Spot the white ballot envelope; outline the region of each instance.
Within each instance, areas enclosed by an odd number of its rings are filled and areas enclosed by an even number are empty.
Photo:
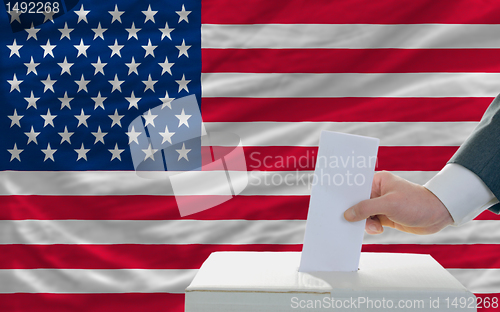
[[[376,164],[379,139],[375,138],[324,131],[321,134],[312,187],[304,241],[299,270],[301,272],[328,271],[358,271],[365,221],[361,221],[352,223],[345,220],[343,216],[345,210],[357,203],[370,197],[373,177]]]

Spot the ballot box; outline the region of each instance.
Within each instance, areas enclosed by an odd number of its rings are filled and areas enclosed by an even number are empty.
[[[210,255],[186,290],[185,312],[270,312],[293,311],[392,311],[475,311],[476,297],[429,255],[386,253],[361,253],[358,272],[298,272],[301,252],[215,252]]]

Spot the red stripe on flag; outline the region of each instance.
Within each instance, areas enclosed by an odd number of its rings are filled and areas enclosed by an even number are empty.
[[[454,146],[381,146],[379,149],[376,171],[386,170],[391,171],[438,171],[442,169],[458,148]],[[243,148],[247,171],[299,171],[314,170],[317,159],[317,147],[306,147],[278,146],[256,147],[248,146]],[[224,155],[228,155],[234,148],[216,146],[218,152]],[[335,166],[331,159],[326,159],[328,166]],[[360,165],[364,163],[358,163],[356,158],[352,158],[353,164]],[[201,149],[203,154],[209,151],[208,146]],[[241,161],[241,167],[246,166]],[[366,162],[365,166],[370,165]]]
[[[0,220],[22,220],[26,219],[47,220],[63,220],[67,219],[86,220],[155,220],[180,219],[180,215],[176,204],[175,197],[171,196],[154,196],[142,195],[120,196],[51,196],[29,195],[14,195],[10,196],[2,196],[2,204],[0,208]]]
[[[270,73],[408,73],[451,72],[489,72],[496,73],[500,72],[500,61],[497,57],[500,49],[202,49],[202,72],[210,73],[215,72]]]
[[[151,245],[129,244],[106,245],[0,245],[0,269],[153,269],[198,269],[205,260],[212,252],[221,251],[270,251],[274,252],[295,251],[302,251],[302,245],[255,244],[249,245],[204,245],[200,244],[186,245]],[[429,254],[446,268],[471,269],[500,269],[500,250],[499,245],[488,244],[466,245],[401,245],[363,245],[362,252],[379,252]]]
[[[307,216],[307,209],[309,202],[309,196],[235,196],[230,200],[216,207],[182,218],[177,208],[175,196],[153,196],[141,195],[119,196],[39,196],[35,195],[25,196],[2,196],[2,205],[0,205],[0,220],[24,220],[28,219],[41,220],[170,220],[186,219],[203,220],[223,220],[236,219],[259,220],[291,220],[296,219],[305,220]]]
[[[181,218],[173,196],[143,196],[139,195],[121,196],[32,196],[3,196],[0,208],[0,220],[177,220],[182,219],[197,220],[306,220],[309,203],[309,196],[236,196],[218,206],[189,216],[185,218]],[[485,210],[476,220],[500,220],[500,216]]]
[[[440,23],[461,24],[497,24],[500,13],[500,3],[490,1],[486,3],[481,0],[418,0],[410,1],[388,0],[373,1],[355,0],[339,0],[335,1],[327,0],[310,1],[306,0],[288,0],[285,5],[281,2],[262,0],[251,0],[238,2],[238,6],[231,0],[203,0],[202,5],[202,24],[263,24],[268,23],[301,24],[398,24]]]
[[[48,312],[66,312],[70,311],[75,312],[83,311],[102,312],[142,312],[146,311],[151,312],[155,311],[160,312],[184,312],[184,294],[154,293],[120,293],[114,294],[110,293],[100,294],[62,294],[40,293],[14,293],[12,294],[0,294],[0,311],[17,312],[25,311]]]
[[[379,148],[376,170],[401,171],[438,171],[442,169],[458,148],[453,146],[383,146]],[[314,170],[317,159],[317,147],[283,147],[245,147],[244,150],[248,170],[272,171]],[[334,165],[329,158],[326,163]]]
[[[479,121],[489,105],[494,98],[202,98],[202,115],[204,122],[247,122],[266,121],[289,122],[303,122],[307,121],[318,122],[441,122],[468,121]]]
[[[406,253],[429,254],[444,267],[448,269],[496,269],[500,268],[500,250],[499,245],[491,244],[459,245],[427,245],[405,244],[399,244],[395,245],[362,245],[362,252],[375,252]]]
[[[485,211],[478,215],[474,220],[500,220],[500,215],[494,213],[488,210],[485,210]]]
[[[55,269],[198,269],[210,254],[217,251],[301,251],[302,245],[207,245],[202,244],[182,245],[150,245],[128,244],[106,245],[0,245],[1,256],[0,261],[0,269],[34,269],[38,268]]]

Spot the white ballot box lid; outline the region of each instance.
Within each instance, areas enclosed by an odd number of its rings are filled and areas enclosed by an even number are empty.
[[[413,309],[421,311],[442,311],[463,310],[458,306],[452,306],[453,299],[472,302],[462,307],[468,311],[476,311],[474,305],[476,297],[429,255],[386,253],[362,253],[358,272],[298,272],[300,260],[300,252],[215,252],[210,255],[186,290],[186,312],[211,311],[283,311],[312,310],[306,305],[316,305],[314,310],[332,309],[331,305],[337,305],[336,310],[371,311],[385,309],[378,304],[406,305],[405,310],[411,310],[417,304],[425,306]],[[402,307],[392,307],[400,310]]]

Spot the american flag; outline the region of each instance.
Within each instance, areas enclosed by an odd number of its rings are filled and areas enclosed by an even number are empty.
[[[500,4],[494,1],[462,0],[369,1],[365,0],[309,1],[299,0],[277,1],[252,0],[106,1],[84,0],[67,5],[65,13],[54,16],[0,13],[0,91],[2,95],[0,153],[2,203],[0,211],[0,311],[184,311],[184,290],[212,251],[301,251],[312,175],[320,130],[330,130],[381,138],[377,170],[388,170],[421,185],[438,172],[472,131],[493,98],[500,92],[500,62],[497,56],[500,46]],[[207,131],[235,132],[243,141],[250,181],[243,193],[217,207],[181,218],[172,194],[165,193],[165,185],[157,180],[142,179],[135,174],[128,145],[135,143],[128,127],[132,120],[159,105],[168,105],[174,99],[193,94],[198,98]],[[491,303],[500,298],[499,216],[486,211],[469,224],[427,236],[415,236],[387,229],[381,236],[365,236],[363,251],[429,253],[484,302],[481,311],[496,310]]]

